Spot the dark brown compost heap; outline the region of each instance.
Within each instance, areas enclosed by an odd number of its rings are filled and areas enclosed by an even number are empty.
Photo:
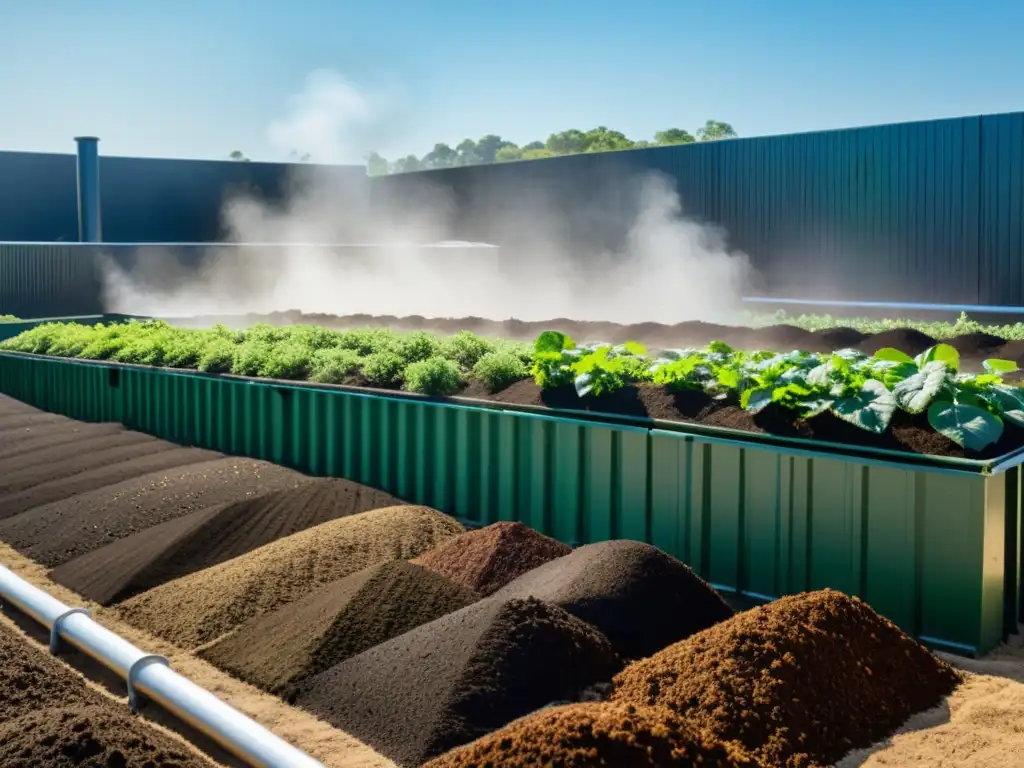
[[[295,486],[307,480],[302,475],[279,466],[256,460],[228,457],[206,451],[177,449],[119,464],[126,476],[86,492],[74,490],[71,494],[0,522],[0,539],[43,565],[54,567],[145,529],[207,507],[257,496],[270,491]],[[141,467],[146,461],[178,453],[183,454],[174,467],[147,468],[144,475],[131,472],[131,467]],[[0,508],[6,512],[9,497],[0,497]],[[72,481],[94,473],[86,472],[66,479]],[[30,489],[24,493],[32,494],[52,483]]]
[[[952,691],[960,679],[954,670],[857,599],[828,590],[787,597],[739,615],[626,668],[615,680],[614,702],[668,706],[714,738],[737,742],[767,766],[823,766],[832,764],[853,748],[866,747],[888,736],[915,713],[933,707]]]
[[[60,768],[64,766],[153,766],[185,768],[210,767],[210,763],[171,737],[153,729],[143,720],[131,716],[125,707],[88,688],[82,677],[41,649],[33,648],[27,640],[5,625],[0,623],[0,766],[7,768]]]
[[[324,586],[310,595],[269,614],[251,620],[200,653],[207,660],[238,677],[259,687],[288,698],[291,694],[294,684],[403,633],[475,602],[477,597],[474,592],[422,567],[400,560],[373,566]]]
[[[330,668],[302,684],[295,703],[329,723],[348,732],[403,766],[414,766],[483,735],[552,702],[575,698],[579,692],[596,682],[609,679],[621,665],[610,644],[598,631],[558,608],[534,599],[503,601],[489,598],[415,629]]]
[[[444,543],[414,561],[484,596],[490,595],[524,573],[551,560],[570,553],[570,547],[531,529],[519,522],[499,522],[477,530],[468,532]]]
[[[620,540],[588,545],[528,572],[499,591],[494,597],[506,599],[532,596],[557,605],[601,630],[625,659],[642,658],[732,616],[733,611],[716,592],[687,566],[653,546],[639,542]]]
[[[296,477],[294,487],[249,497],[233,503],[206,508],[146,529],[65,563],[51,572],[51,578],[93,601],[106,605],[123,600],[172,580],[227,561],[271,542],[331,520],[401,503],[390,495],[346,480]]]
[[[218,639],[252,617],[263,615],[310,593],[320,587],[375,564],[416,557],[446,539],[465,531],[457,521],[434,509],[415,506],[394,506],[333,520],[270,543],[241,556],[169,582],[122,602],[118,608],[126,620],[185,648],[195,648]]]
[[[521,719],[464,747],[452,751],[428,763],[424,768],[536,768],[540,766],[558,766],[562,768],[663,768],[667,766],[702,766],[706,768],[753,768],[757,764],[733,745],[712,742],[688,726],[684,720],[665,708],[641,707],[603,703],[579,703],[550,708]]]

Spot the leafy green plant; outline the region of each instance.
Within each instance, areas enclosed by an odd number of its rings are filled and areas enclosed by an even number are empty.
[[[556,388],[573,383],[576,375],[572,368],[573,363],[581,356],[581,351],[576,349],[575,342],[567,335],[554,331],[546,331],[535,340],[531,374],[542,389]]]
[[[490,392],[497,392],[524,378],[529,375],[529,369],[519,356],[509,351],[495,351],[484,355],[478,360],[472,370],[473,376],[485,383]]]
[[[376,353],[393,349],[400,337],[397,333],[389,329],[373,328],[343,330],[337,334],[336,345],[341,348],[354,350],[363,357]]]
[[[575,374],[574,384],[578,396],[583,397],[588,395],[601,396],[610,394],[637,380],[639,376],[647,376],[648,367],[642,356],[646,355],[646,349],[637,342],[627,342],[626,344],[614,346],[600,346],[587,352],[572,364],[572,370]]]
[[[198,370],[208,373],[228,373],[232,371],[237,344],[225,338],[215,337],[204,347],[200,355],[197,366]]]
[[[455,394],[462,388],[464,382],[459,364],[446,358],[436,356],[409,365],[404,372],[405,383],[404,387],[407,391],[438,396],[443,396]]]
[[[11,323],[20,322],[20,319],[13,315],[5,314],[7,315],[0,315],[0,323]]]
[[[314,382],[338,384],[342,383],[359,370],[364,361],[355,350],[334,348],[317,350],[313,355],[310,363],[309,380]]]
[[[258,373],[259,376],[276,379],[306,379],[313,351],[308,347],[293,341],[271,346]]]
[[[272,345],[268,342],[256,339],[248,339],[242,343],[236,346],[233,353],[231,372],[236,375],[247,376],[260,376],[272,351]]]
[[[495,351],[496,346],[493,342],[468,331],[460,331],[452,336],[441,339],[438,345],[438,354],[457,363],[464,369],[471,370],[483,356]]]
[[[402,357],[391,351],[383,351],[368,355],[363,360],[361,372],[370,385],[387,388],[393,387],[402,383],[406,364]]]
[[[439,347],[439,341],[437,336],[426,332],[416,331],[406,335],[398,340],[394,347],[394,351],[408,364],[423,361],[436,355]]]

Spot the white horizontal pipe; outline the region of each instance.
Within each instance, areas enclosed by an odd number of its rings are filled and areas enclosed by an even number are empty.
[[[161,663],[147,663],[137,667],[133,678],[135,690],[158,704],[191,726],[204,733],[233,754],[255,768],[325,768],[322,764],[289,744],[227,704]],[[56,620],[63,615],[58,628],[58,637],[107,667],[127,682],[129,671],[139,660],[154,658],[93,621],[85,612],[66,615],[70,609],[47,593],[31,585],[0,565],[0,598],[34,619],[51,631]]]

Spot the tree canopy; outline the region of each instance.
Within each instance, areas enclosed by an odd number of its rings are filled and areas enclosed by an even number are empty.
[[[437,143],[432,150],[421,157],[411,155],[391,161],[372,151],[366,158],[368,174],[372,176],[462,166],[537,159],[568,155],[685,144],[701,141],[710,141],[736,137],[737,133],[729,123],[709,120],[692,134],[685,129],[671,128],[656,132],[652,140],[632,140],[620,132],[601,126],[588,131],[573,129],[551,134],[546,141],[533,141],[521,146],[491,133],[476,141],[466,138],[453,148],[447,143]]]

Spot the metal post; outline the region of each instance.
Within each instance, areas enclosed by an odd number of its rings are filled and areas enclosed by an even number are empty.
[[[102,241],[98,144],[99,139],[95,137],[76,137],[77,147],[77,184],[79,235],[79,242],[97,243]]]

